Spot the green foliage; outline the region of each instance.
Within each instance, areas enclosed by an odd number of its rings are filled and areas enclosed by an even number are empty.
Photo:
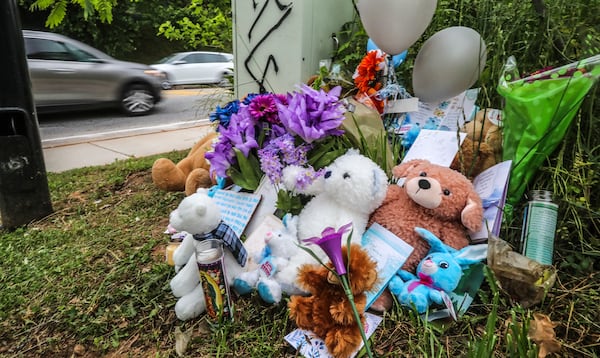
[[[46,22],[46,26],[50,28],[56,28],[64,19],[67,12],[67,5],[70,3],[77,5],[82,9],[84,19],[88,20],[93,14],[97,13],[102,22],[111,23],[113,19],[113,15],[112,12],[117,3],[117,0],[43,0],[36,0],[28,7],[31,11],[51,9]]]
[[[162,23],[158,29],[158,35],[171,40],[183,41],[188,49],[207,49],[220,50],[232,52],[232,31],[231,2],[222,0],[207,2],[203,0],[191,0],[188,5],[176,12],[172,18]]]

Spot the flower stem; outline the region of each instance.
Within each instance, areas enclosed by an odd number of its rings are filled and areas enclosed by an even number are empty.
[[[349,300],[350,301],[355,320],[358,325],[361,335],[368,357],[372,358],[373,356],[362,324],[358,310],[354,301],[354,297],[349,284],[348,275],[346,274],[344,275],[340,275],[340,280],[342,284],[345,293]]]

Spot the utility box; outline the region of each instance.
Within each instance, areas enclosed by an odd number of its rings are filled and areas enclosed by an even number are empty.
[[[27,63],[25,55],[24,44],[17,8],[16,0],[2,0],[0,4],[0,71],[0,221],[2,227],[13,228],[47,216],[52,210],[37,119],[35,112]]]
[[[297,85],[304,83],[313,75],[318,74],[320,61],[329,59],[333,56],[335,40],[332,35],[340,31],[343,24],[353,20],[354,12],[352,2],[348,0],[302,0],[296,1],[262,0],[233,0],[233,42],[235,61],[234,74],[236,95],[239,99],[249,93],[271,92],[284,93],[294,91]]]

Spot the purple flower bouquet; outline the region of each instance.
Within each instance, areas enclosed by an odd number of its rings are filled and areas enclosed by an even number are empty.
[[[222,107],[218,106],[210,116],[210,120],[218,124],[217,130],[220,134],[218,141],[213,146],[213,151],[206,153],[206,158],[211,162],[211,170],[222,178],[229,177],[236,184],[245,189],[252,191],[256,189],[263,175],[267,176],[274,185],[280,182],[282,169],[289,165],[309,166],[313,177],[319,174],[312,167],[319,169],[328,164],[348,148],[349,144],[342,141],[334,142],[331,138],[339,138],[344,132],[340,127],[345,118],[346,108],[340,100],[341,87],[336,87],[327,92],[321,89],[317,90],[303,84],[299,91],[285,95],[268,93],[248,95],[243,101],[235,100]]]

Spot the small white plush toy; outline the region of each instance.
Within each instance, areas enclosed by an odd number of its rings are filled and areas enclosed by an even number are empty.
[[[235,280],[233,284],[234,289],[241,295],[249,294],[256,289],[259,295],[265,303],[276,304],[280,302],[283,293],[290,295],[303,293],[294,283],[295,275],[287,277],[285,268],[288,266],[295,256],[299,255],[302,250],[297,246],[296,224],[290,216],[286,215],[283,220],[284,228],[281,230],[267,232],[264,239],[265,243],[265,248],[253,258],[257,264],[257,268],[240,274]]]
[[[304,207],[298,215],[298,238],[300,242],[311,237],[320,237],[323,230],[329,226],[336,230],[349,223],[353,223],[352,242],[360,244],[362,236],[365,230],[370,214],[381,205],[386,195],[388,183],[388,179],[384,171],[372,160],[362,155],[356,149],[351,149],[331,163],[326,169],[324,175],[318,178],[310,185],[303,189],[299,188],[298,184],[302,179],[303,168],[296,166],[290,166],[283,169],[283,183],[287,190],[314,196]],[[346,242],[344,237],[342,243]]]
[[[173,295],[179,298],[175,306],[175,311],[178,318],[184,320],[195,318],[206,310],[205,299],[200,283],[200,277],[195,255],[196,247],[200,242],[206,239],[221,239],[224,244],[224,270],[227,281],[231,285],[235,277],[241,273],[246,262],[247,254],[244,246],[237,236],[227,225],[222,222],[220,209],[216,203],[208,194],[208,189],[199,189],[196,193],[184,198],[177,208],[170,215],[170,225],[179,232],[185,232],[185,236],[181,244],[173,253],[173,259],[177,273],[170,283]]]

